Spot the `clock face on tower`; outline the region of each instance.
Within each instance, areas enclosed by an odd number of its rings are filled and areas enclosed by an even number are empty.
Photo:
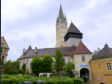
[[[62,25],[62,28],[66,28],[66,27],[65,23],[62,23],[61,27]]]

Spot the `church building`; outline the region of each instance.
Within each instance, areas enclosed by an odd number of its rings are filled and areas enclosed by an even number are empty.
[[[46,54],[50,54],[52,57],[55,62],[54,56],[55,54],[55,51],[59,48],[63,55],[64,60],[65,58],[65,63],[71,62],[75,64],[75,67],[74,65],[76,72],[77,70],[77,76],[82,77],[83,73],[84,74],[88,75],[89,79],[91,79],[91,72],[89,62],[92,58],[92,54],[90,50],[86,47],[82,41],[83,35],[78,29],[71,21],[71,23],[68,29],[67,17],[63,15],[63,12],[62,7],[60,4],[59,15],[57,18],[56,23],[56,44],[54,48],[48,48],[38,49],[36,46],[35,49],[32,49],[31,45],[29,46],[27,50],[23,49],[23,53],[22,54],[18,59],[20,62],[20,68],[21,68],[23,63],[26,63],[26,67],[27,71],[29,71],[31,74],[31,66],[30,64],[33,58],[37,53],[39,57],[43,57]]]

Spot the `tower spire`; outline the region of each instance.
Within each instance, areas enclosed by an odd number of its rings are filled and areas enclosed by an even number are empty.
[[[60,2],[60,6],[59,13],[59,17],[57,17],[61,19],[61,21],[64,21],[64,17],[62,8],[61,4],[61,0]]]

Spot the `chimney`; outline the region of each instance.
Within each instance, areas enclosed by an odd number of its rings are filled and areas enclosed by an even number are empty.
[[[108,46],[105,42],[105,47],[109,47]]]
[[[25,49],[23,49],[23,56],[25,52]]]

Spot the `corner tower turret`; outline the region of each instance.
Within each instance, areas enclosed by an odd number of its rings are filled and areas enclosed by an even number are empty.
[[[57,18],[56,25],[56,46],[54,47],[62,47],[63,46],[64,48],[65,44],[64,37],[68,29],[68,25],[67,21],[66,16],[63,15],[63,12],[61,4],[60,5],[59,14]]]
[[[71,22],[70,26],[64,38],[66,45],[66,47],[70,46],[74,46],[73,45],[77,47],[82,39],[83,38],[82,34],[83,35],[76,27],[72,22]]]

